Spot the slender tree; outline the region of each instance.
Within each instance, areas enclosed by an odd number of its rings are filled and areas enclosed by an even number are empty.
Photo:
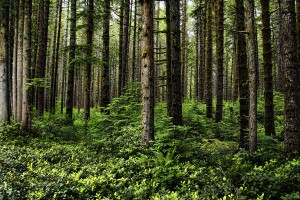
[[[247,63],[246,44],[246,40],[244,32],[245,32],[245,17],[244,0],[236,0],[236,15],[237,47],[237,64],[239,76],[239,92],[240,114],[240,148],[248,148],[247,144],[247,140],[249,123],[249,94],[248,71]]]
[[[72,122],[73,109],[74,89],[74,83],[75,85],[74,76],[74,70],[75,65],[74,61],[76,54],[76,0],[72,0],[71,3],[71,9],[70,28],[70,43],[69,62],[68,72],[67,91],[66,110],[67,117],[68,123]]]
[[[109,66],[110,55],[109,46],[109,39],[110,39],[109,35],[110,27],[109,29],[110,19],[110,0],[105,0],[103,20],[103,62],[104,62],[102,70],[102,82],[101,87],[102,85],[101,94],[101,107],[107,107],[110,102],[110,93]]]
[[[297,46],[294,44],[298,44],[297,43],[295,9],[295,0],[282,0],[282,18],[283,32],[282,37],[283,51],[282,60],[283,66],[285,70],[285,109],[284,107],[285,115],[285,121],[284,148],[286,153],[291,153],[294,151],[300,152],[300,98],[299,94],[300,88],[299,65],[297,57]]]
[[[211,0],[208,0],[207,3],[206,31],[206,76],[206,90],[205,88],[206,94],[205,102],[206,104],[206,117],[208,118],[212,118],[212,63],[212,50],[213,52],[212,45],[212,4]]]
[[[223,84],[224,68],[223,64],[224,60],[224,0],[218,0],[217,3],[217,18],[216,31],[217,37],[216,35],[217,53],[217,92],[216,113],[216,122],[218,122],[222,120],[223,110]]]
[[[46,58],[48,38],[48,24],[49,16],[50,0],[41,0],[39,1],[39,5],[38,18],[39,16],[38,25],[39,28],[38,33],[38,47],[37,68],[37,76],[40,80],[40,84],[37,89],[37,105],[38,115],[41,116],[43,115],[45,106],[45,90],[44,85],[45,85],[46,65]]]
[[[124,69],[123,68],[123,42],[124,36],[123,38],[124,32],[124,1],[126,0],[121,0],[120,12],[119,36],[119,63],[118,86],[118,95],[119,97],[122,93],[123,87],[124,87],[123,82],[122,83]]]
[[[246,0],[246,7],[247,25],[247,29],[249,33],[247,39],[248,64],[249,68],[249,87],[250,91],[249,102],[250,105],[249,110],[249,151],[253,152],[256,151],[257,147],[257,86],[258,64],[259,66],[258,59],[258,53],[257,40],[256,33],[257,35],[255,17],[254,15],[255,3],[253,0]]]
[[[182,101],[181,80],[181,64],[180,60],[181,56],[180,35],[180,1],[178,0],[170,0],[170,20],[171,42],[171,50],[172,48],[171,54],[172,76],[172,88],[173,86],[172,93],[172,120],[174,125],[182,125]]]
[[[272,66],[272,56],[271,35],[270,20],[269,1],[261,0],[260,0],[261,4],[262,12],[262,21],[263,29],[262,27],[263,47],[263,57],[264,63],[263,61],[264,73],[264,86],[265,108],[265,118],[264,116],[265,133],[268,135],[275,135],[274,114],[273,92],[273,87]]]
[[[167,0],[166,3],[166,16],[167,30],[166,39],[167,47],[166,51],[167,63],[167,108],[168,116],[172,116],[173,109],[172,108],[172,97],[173,91],[172,93],[173,88],[172,73],[172,64],[171,60],[172,56],[171,51],[172,53],[171,42],[171,30],[170,25],[171,21],[170,0]]]
[[[8,122],[9,118],[9,106],[7,100],[7,95],[9,95],[8,86],[8,74],[7,45],[8,40],[7,42],[6,32],[8,29],[7,23],[6,22],[5,17],[8,16],[8,11],[9,5],[5,3],[8,3],[1,0],[0,5],[0,97],[1,95],[0,102],[0,123],[4,123]]]
[[[94,22],[94,16],[93,18],[94,10],[94,0],[88,0],[87,5],[87,21],[86,40],[86,45],[87,43],[86,52],[86,64],[84,72],[85,72],[84,91],[85,89],[84,96],[84,119],[85,121],[89,120],[90,116],[91,98],[91,78],[92,66],[93,46],[93,42]]]
[[[22,96],[22,125],[23,129],[28,130],[30,130],[30,126],[31,122],[30,117],[30,110],[31,110],[29,93],[30,94],[28,86],[27,88],[28,83],[28,79],[31,77],[29,75],[31,63],[31,32],[32,22],[31,18],[32,12],[32,0],[25,0],[24,8],[24,29],[23,48],[24,52],[23,53],[23,73],[22,71],[23,76],[22,89],[23,87]]]
[[[141,73],[142,91],[142,143],[150,145],[154,138],[154,47],[153,24],[154,26],[153,19],[153,12],[154,6],[153,0],[142,0],[142,14],[143,12],[142,19],[143,23],[142,30],[142,53],[141,57],[142,61]]]

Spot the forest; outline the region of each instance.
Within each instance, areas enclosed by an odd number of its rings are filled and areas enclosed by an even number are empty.
[[[300,199],[300,0],[0,0],[0,200],[41,199],[195,199],[258,199],[278,199],[287,200]]]

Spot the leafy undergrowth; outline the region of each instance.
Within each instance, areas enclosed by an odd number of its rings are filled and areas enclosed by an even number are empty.
[[[205,105],[195,102],[185,102],[183,108],[185,126],[172,126],[171,121],[166,115],[166,105],[162,103],[157,105],[155,123],[156,141],[152,147],[148,148],[141,145],[140,112],[139,91],[133,90],[112,102],[107,112],[101,113],[96,109],[92,110],[91,119],[87,125],[81,120],[83,113],[78,113],[73,126],[65,126],[64,115],[47,115],[34,121],[33,127],[34,131],[32,135],[25,134],[19,125],[0,126],[0,199],[129,199],[286,199],[300,199],[300,158],[287,159],[282,155],[283,150],[280,133],[274,138],[264,135],[262,127],[259,131],[259,150],[252,154],[238,148],[237,140],[238,136],[238,106],[232,103],[226,103],[224,107],[224,120],[217,124],[213,121],[205,119]],[[282,129],[279,116],[276,122],[277,130]]]

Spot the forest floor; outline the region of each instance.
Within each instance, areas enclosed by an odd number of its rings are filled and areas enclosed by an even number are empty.
[[[149,149],[141,144],[140,112],[141,108],[139,93],[130,92],[113,101],[108,109],[110,114],[101,113],[98,108],[92,109],[91,118],[87,125],[82,119],[82,112],[76,114],[73,126],[65,126],[65,116],[60,114],[53,115],[47,114],[41,118],[34,118],[33,123],[33,133],[29,134],[23,132],[18,124],[0,126],[0,199],[131,199],[285,199],[300,199],[300,157],[286,158],[283,153],[283,97],[275,94],[276,136],[271,137],[264,134],[263,121],[263,97],[259,98],[258,111],[258,151],[253,154],[238,148],[238,138],[239,128],[237,103],[228,102],[224,103],[224,116],[222,122],[216,123],[212,120],[205,118],[205,104],[193,101],[186,101],[183,105],[184,126],[173,126],[166,113],[166,106],[163,102],[156,105],[155,116],[155,143]]]

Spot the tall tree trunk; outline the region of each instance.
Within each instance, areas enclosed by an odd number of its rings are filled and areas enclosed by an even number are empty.
[[[205,3],[202,3],[202,1],[200,1],[200,11],[199,15],[200,19],[200,30],[199,34],[200,44],[200,59],[199,82],[199,99],[202,101],[206,100],[205,99],[205,76],[206,72],[205,67],[205,59],[206,55],[205,51],[206,45],[206,40],[205,42],[206,34],[205,30],[206,28],[206,12]]]
[[[297,37],[297,45],[298,59],[300,59],[300,0],[296,0],[296,21]]]
[[[166,51],[167,63],[167,108],[168,116],[172,116],[173,109],[172,106],[172,99],[173,90],[172,92],[173,87],[172,74],[172,61],[171,63],[172,56],[171,37],[171,30],[170,26],[171,21],[170,0],[167,0],[166,3],[166,16],[167,30],[166,39],[167,47]]]
[[[20,4],[19,0],[15,1],[15,8],[16,12],[14,22],[15,26],[14,31],[14,35],[13,54],[13,60],[12,79],[12,110],[13,118],[16,119],[17,117],[17,67],[18,49],[18,44],[19,26],[18,27],[19,19],[19,12],[20,8],[19,4]]]
[[[205,100],[206,106],[206,117],[208,118],[212,118],[212,61],[212,35],[212,4],[211,0],[208,0],[207,3],[207,14],[206,21],[207,19],[206,26],[206,77],[206,96]]]
[[[24,0],[20,0],[19,20],[18,23],[19,28],[18,35],[18,41],[17,60],[17,85],[17,102],[16,106],[17,111],[16,112],[16,116],[15,121],[21,123],[22,121],[22,103],[23,79],[23,52],[24,24]]]
[[[283,50],[282,47],[282,12],[281,1],[283,0],[276,0],[276,5],[277,3],[278,10],[276,14],[276,26],[277,44],[277,59],[278,73],[277,71],[278,76],[277,80],[276,89],[278,91],[284,93],[284,71],[282,61]]]
[[[236,17],[237,29],[236,27],[237,33],[237,63],[236,67],[238,67],[239,79],[239,90],[240,118],[240,140],[239,147],[242,148],[248,148],[247,141],[247,137],[249,122],[249,94],[248,71],[247,63],[246,44],[246,40],[245,35],[243,32],[245,31],[245,27],[244,4],[244,0],[236,0]]]
[[[149,146],[154,139],[154,79],[154,47],[153,24],[154,26],[153,19],[153,13],[154,5],[153,0],[142,0],[142,7],[143,13],[142,18],[143,22],[142,31],[142,57],[141,55],[142,63],[141,71],[142,75],[141,77],[142,87],[142,143],[143,143]]]
[[[59,58],[60,42],[61,30],[62,10],[62,0],[59,0],[57,3],[57,10],[58,20],[56,29],[54,31],[54,45],[53,51],[53,66],[52,71],[53,69],[51,76],[52,76],[51,83],[50,104],[50,110],[52,114],[55,114],[56,106],[57,89],[58,87],[57,83],[58,79],[58,68]],[[57,32],[57,39],[56,36],[56,30]]]
[[[181,56],[180,37],[180,1],[178,0],[170,0],[170,22],[171,40],[172,58],[171,56],[172,74],[172,98],[173,96],[172,103],[172,120],[174,125],[182,125],[183,121],[182,120],[182,101],[181,80],[181,64],[180,60]]]
[[[128,60],[129,52],[128,54],[130,39],[129,41],[130,33],[129,35],[130,29],[130,0],[126,0],[124,4],[124,25],[123,40],[123,44],[122,51],[123,49],[122,56],[123,56],[122,61],[122,71],[123,69],[122,75],[122,79],[121,77],[122,83],[122,90],[123,90],[127,87],[128,83],[128,78],[129,74],[128,69]]]
[[[248,20],[247,21],[247,29],[249,33],[247,40],[247,45],[249,72],[249,87],[250,91],[249,104],[250,104],[249,111],[249,151],[253,152],[256,151],[257,147],[257,90],[258,86],[257,85],[258,73],[257,71],[259,63],[258,62],[258,57],[257,40],[256,33],[257,35],[256,28],[255,16],[254,14],[255,4],[253,0],[246,0],[246,15]]]
[[[181,56],[182,70],[181,75],[182,93],[182,97],[184,100],[187,96],[187,88],[188,76],[186,76],[187,68],[187,61],[186,57],[187,47],[186,43],[187,37],[186,39],[187,34],[187,30],[186,26],[187,22],[187,0],[182,0],[182,35],[181,42],[182,42],[181,49],[182,47]]]
[[[94,12],[94,0],[88,0],[87,5],[87,21],[86,40],[87,47],[86,50],[86,58],[87,60],[84,72],[85,72],[85,77],[84,88],[85,92],[84,93],[84,119],[85,121],[89,120],[90,116],[91,93],[91,78],[93,54],[93,40],[94,24],[94,20],[93,16]]]
[[[29,96],[31,88],[27,88],[28,80],[30,77],[29,75],[31,63],[31,30],[32,24],[31,26],[32,5],[32,0],[25,0],[24,19],[24,31],[23,48],[24,52],[23,53],[23,78],[22,105],[22,128],[29,131],[31,127],[30,125],[31,123],[31,115],[30,96]]]
[[[137,68],[136,63],[136,48],[137,32],[137,15],[138,3],[137,5],[138,0],[134,0],[135,2],[135,4],[134,9],[135,7],[134,14],[134,21],[133,32],[134,30],[133,37],[133,44],[132,49],[133,47],[132,56],[132,78],[131,76],[132,82],[135,82],[136,80],[136,66]]]
[[[0,97],[1,95],[0,102],[0,124],[3,123],[7,123],[9,119],[9,105],[7,99],[7,95],[9,95],[8,86],[8,62],[7,57],[8,59],[7,53],[8,55],[7,48],[7,43],[8,43],[6,35],[6,31],[8,31],[8,26],[7,21],[4,17],[8,16],[9,9],[9,5],[4,3],[5,2],[1,2],[0,5]]]
[[[295,0],[282,0],[282,15],[283,31],[282,35],[283,53],[282,61],[285,72],[285,121],[284,148],[286,153],[291,153],[294,151],[300,152],[300,98],[299,94],[300,88],[299,65],[297,57],[297,47],[295,44],[297,43],[295,11]]]
[[[263,26],[262,30],[263,44],[263,56],[264,64],[263,62],[264,72],[264,86],[265,108],[265,114],[264,119],[265,133],[268,135],[275,135],[274,114],[273,93],[273,87],[272,66],[272,54],[271,37],[270,20],[269,1],[261,0],[260,0],[261,4],[262,12],[262,22]]]
[[[121,96],[123,88],[123,70],[124,72],[123,65],[123,42],[124,36],[123,38],[124,28],[124,1],[126,0],[121,0],[120,13],[119,36],[119,63],[118,86],[118,96]]]
[[[195,66],[194,83],[195,84],[194,91],[194,96],[195,100],[198,99],[199,99],[199,37],[200,21],[199,17],[200,19],[199,13],[196,17],[196,23],[195,27],[196,39],[195,37],[196,42],[195,47]],[[199,6],[198,4],[197,6]]]
[[[222,0],[218,0],[217,5],[217,25],[216,23],[217,35],[216,37],[217,41],[216,40],[217,48],[217,73],[218,71],[217,80],[217,93],[216,112],[216,122],[218,122],[222,120],[223,110],[223,81],[224,69],[223,65],[224,59],[223,60],[224,48],[224,1]]]
[[[67,92],[66,109],[67,119],[70,124],[72,121],[73,110],[74,90],[74,86],[75,82],[74,80],[75,72],[74,74],[75,68],[74,70],[75,66],[74,60],[76,55],[76,0],[72,0],[71,3],[71,9],[70,28],[70,44],[69,63],[68,73]]]
[[[110,18],[110,0],[105,0],[103,20],[103,62],[104,62],[102,70],[102,77],[101,81],[102,81],[101,87],[102,85],[101,92],[101,104],[100,102],[101,107],[107,107],[110,102],[110,83],[109,76],[110,78],[109,69],[110,64],[109,61],[110,57],[109,44],[109,38],[110,40],[109,34],[110,28],[109,30]]]
[[[48,36],[48,22],[49,14],[50,0],[40,0],[39,7],[39,27],[38,34],[39,42],[37,64],[38,64],[37,71],[38,78],[40,79],[40,86],[38,86],[37,91],[37,105],[38,115],[41,116],[43,115],[45,106],[45,90],[44,85],[45,85],[46,65],[47,48]]]

